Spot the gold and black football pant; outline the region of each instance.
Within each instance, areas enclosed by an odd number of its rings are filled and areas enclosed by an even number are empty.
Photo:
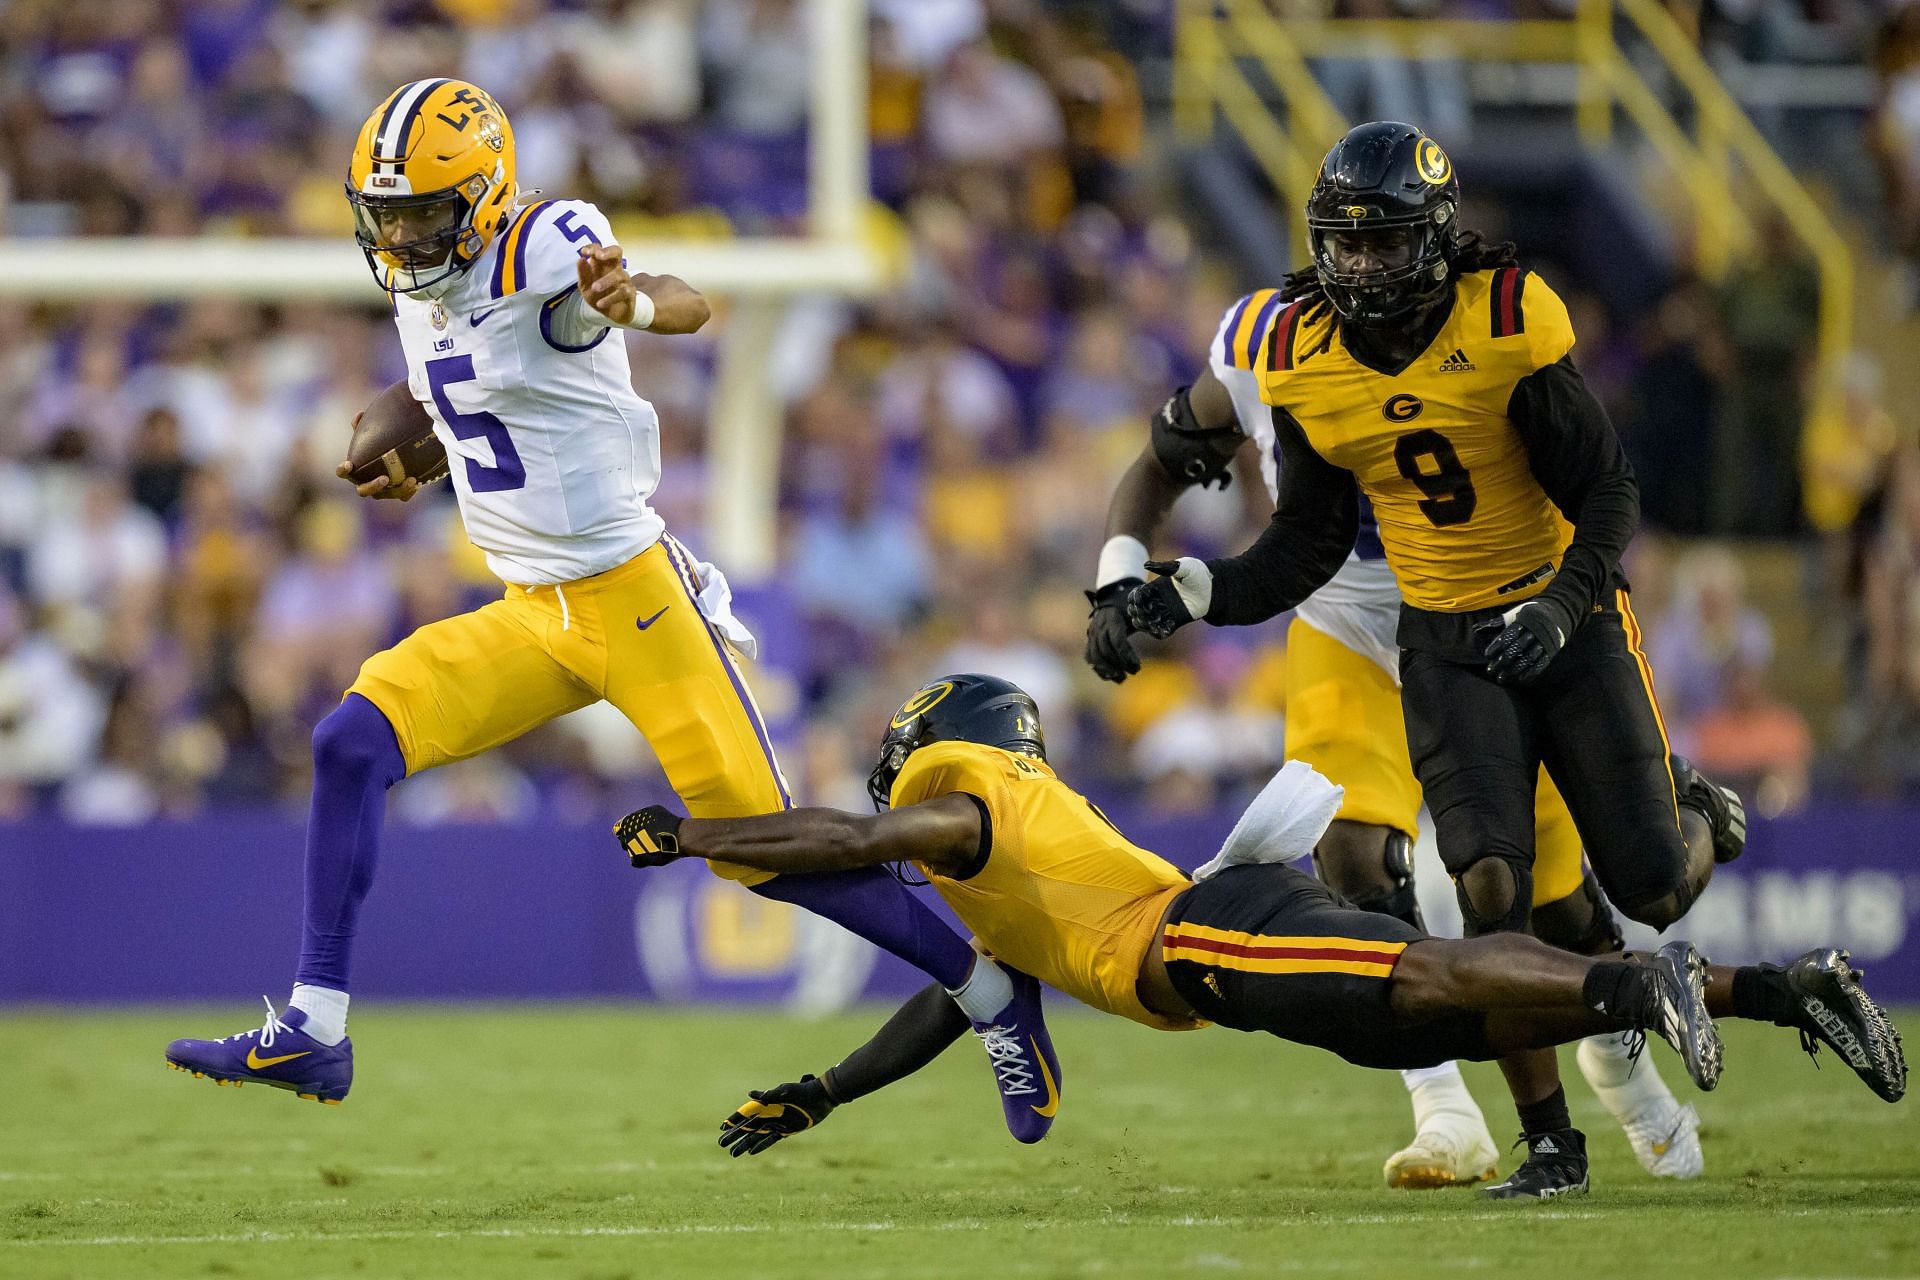
[[[1494,1056],[1486,1037],[1484,1011],[1463,1011],[1417,1020],[1394,1013],[1390,996],[1394,971],[1408,946],[1431,939],[1429,934],[1399,919],[1352,906],[1314,878],[1281,864],[1230,867],[1177,897],[1161,930],[1162,957],[1174,988],[1203,1019],[1241,1031],[1262,1032],[1329,1051],[1354,1064],[1371,1068],[1412,1069],[1460,1059],[1483,1060]]]
[[[1563,795],[1600,886],[1622,912],[1635,920],[1685,887],[1688,854],[1680,823],[1670,749],[1637,621],[1625,590],[1617,590],[1588,616],[1540,678],[1526,685],[1501,685],[1486,674],[1478,645],[1494,615],[1442,615],[1405,608],[1401,626],[1402,700],[1412,761],[1434,823],[1440,857],[1458,887],[1468,934],[1526,929],[1534,853],[1535,779],[1542,762]],[[1503,883],[1500,878],[1472,872],[1484,859],[1498,859],[1512,873],[1505,889],[1477,902],[1469,887]]]

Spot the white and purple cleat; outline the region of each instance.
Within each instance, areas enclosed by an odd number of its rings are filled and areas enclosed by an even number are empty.
[[[973,1022],[973,1031],[988,1053],[1002,1101],[1006,1123],[1015,1140],[1028,1144],[1040,1141],[1050,1129],[1059,1106],[1061,1071],[1043,1016],[1039,982],[1027,975],[1006,967],[1014,992],[1013,1000],[989,1022]]]

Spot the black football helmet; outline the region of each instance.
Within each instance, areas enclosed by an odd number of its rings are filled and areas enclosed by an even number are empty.
[[[867,787],[877,810],[888,808],[892,787],[911,752],[939,741],[970,741],[1046,760],[1045,745],[1037,707],[1031,696],[1010,681],[983,674],[958,674],[931,681],[915,692],[891,718]]]
[[[1327,155],[1307,201],[1306,214],[1316,272],[1327,297],[1343,318],[1360,326],[1390,325],[1441,294],[1450,284],[1460,192],[1449,158],[1438,143],[1410,124],[1375,121],[1352,129]],[[1405,261],[1383,271],[1342,272],[1332,251],[1333,236],[1388,232],[1407,236]]]

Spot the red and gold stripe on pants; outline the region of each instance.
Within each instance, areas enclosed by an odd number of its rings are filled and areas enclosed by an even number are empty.
[[[1180,960],[1240,971],[1273,974],[1300,973],[1338,973],[1381,978],[1389,977],[1408,943],[1325,936],[1275,936],[1223,930],[1185,922],[1169,926],[1163,933],[1163,956],[1169,962]]]

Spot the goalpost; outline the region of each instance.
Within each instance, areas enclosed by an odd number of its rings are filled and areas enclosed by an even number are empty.
[[[745,583],[764,580],[775,569],[775,516],[782,421],[764,355],[794,294],[869,295],[887,284],[888,259],[862,230],[868,200],[867,0],[809,0],[809,34],[812,47],[808,133],[808,234],[796,237],[747,237],[729,241],[643,240],[624,245],[629,258],[651,272],[679,275],[701,291],[729,298],[709,416],[709,534],[714,559]],[[8,238],[0,241],[0,296],[58,301],[115,298],[137,302],[206,297],[366,303],[378,299],[358,247],[346,238],[171,238],[135,237]]]

